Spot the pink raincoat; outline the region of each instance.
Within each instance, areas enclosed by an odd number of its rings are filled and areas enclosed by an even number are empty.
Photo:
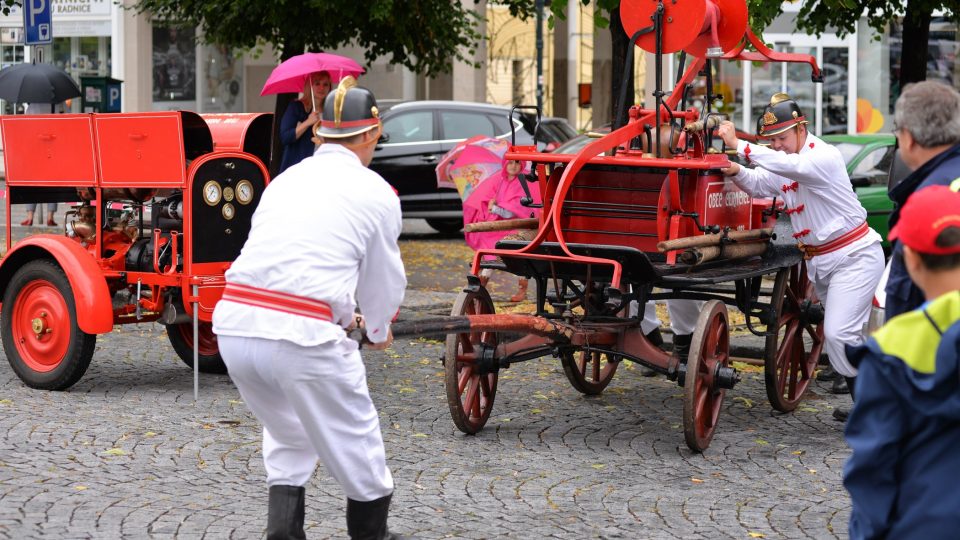
[[[520,184],[521,180],[517,177],[508,178],[505,167],[499,175],[488,179],[478,186],[475,193],[472,193],[463,206],[465,225],[478,222],[539,217],[541,209],[527,207],[520,204],[521,198],[525,196],[523,189]],[[506,236],[518,232],[515,230],[465,233],[466,243],[475,250],[494,248],[497,242]],[[539,204],[541,200],[538,183],[528,183],[534,203]],[[489,210],[489,202],[492,198],[500,209],[499,214]]]

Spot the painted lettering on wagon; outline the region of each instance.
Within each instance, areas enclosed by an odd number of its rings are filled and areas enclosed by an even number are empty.
[[[746,205],[751,203],[751,199],[749,195],[742,191],[731,191],[725,192],[708,193],[708,208],[735,207]]]

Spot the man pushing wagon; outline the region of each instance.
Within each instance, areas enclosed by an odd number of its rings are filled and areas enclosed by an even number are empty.
[[[784,203],[785,212],[790,216],[795,238],[806,260],[807,271],[825,311],[823,324],[826,350],[832,368],[846,378],[852,394],[857,371],[846,358],[843,346],[863,343],[862,327],[869,316],[872,300],[884,267],[880,236],[867,226],[865,211],[852,189],[843,158],[839,151],[808,131],[806,118],[797,103],[786,94],[778,93],[773,95],[760,120],[760,135],[771,143],[767,147],[748,143],[737,138],[733,122],[723,122],[717,132],[728,147],[736,149],[739,156],[757,165],[753,170],[734,163],[722,171],[742,189],[756,197],[779,197]],[[837,409],[833,415],[839,420],[845,420],[847,412]]]

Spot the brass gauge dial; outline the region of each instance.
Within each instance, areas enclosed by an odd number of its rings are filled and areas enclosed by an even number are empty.
[[[235,210],[234,206],[230,203],[225,203],[222,208],[222,215],[226,220],[230,220],[234,218],[235,214]]]
[[[203,191],[204,202],[210,206],[214,206],[220,203],[222,196],[222,192],[220,184],[214,180],[210,180],[204,184]]]
[[[254,188],[252,184],[249,180],[241,180],[236,187],[236,197],[238,202],[245,205],[250,203],[253,200]]]
[[[234,197],[234,190],[233,188],[228,186],[223,188],[223,197],[225,201],[229,202],[233,201]]]

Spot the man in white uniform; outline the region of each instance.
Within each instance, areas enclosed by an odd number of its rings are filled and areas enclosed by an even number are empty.
[[[386,520],[394,483],[387,465],[377,412],[370,397],[358,344],[345,334],[354,325],[356,302],[362,308],[371,349],[381,350],[393,343],[389,324],[402,302],[406,281],[397,242],[401,229],[400,201],[384,179],[368,169],[382,127],[374,96],[348,76],[324,102],[323,119],[314,132],[323,142],[311,156],[278,176],[266,189],[252,219],[252,229],[240,255],[226,274],[227,286],[212,318],[221,354],[245,403],[263,425],[263,456],[269,490],[267,539],[304,538],[304,488],[320,459],[346,493],[348,534],[354,539],[400,539],[388,532]]]
[[[825,309],[824,330],[826,351],[833,369],[846,378],[853,396],[853,379],[858,371],[846,359],[844,345],[860,345],[863,341],[863,326],[869,316],[873,295],[884,268],[884,258],[878,234],[866,225],[866,212],[853,191],[843,158],[839,151],[807,131],[805,118],[797,104],[786,94],[778,93],[773,95],[761,119],[761,136],[771,141],[768,147],[751,144],[737,139],[734,124],[724,121],[717,131],[728,148],[736,148],[739,155],[755,163],[756,169],[745,168],[733,163],[723,172],[754,197],[781,197],[791,220],[795,238],[805,255],[808,274]],[[845,413],[837,409],[834,417],[845,421]]]

